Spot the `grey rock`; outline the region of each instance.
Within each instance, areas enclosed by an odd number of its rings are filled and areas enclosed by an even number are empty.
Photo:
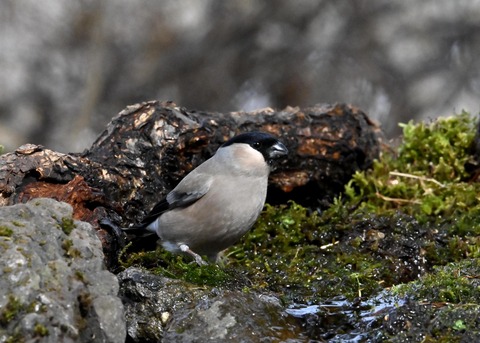
[[[308,341],[301,328],[299,322],[286,314],[278,299],[271,296],[267,296],[253,292],[247,293],[240,291],[224,291],[204,297],[197,302],[184,307],[174,312],[164,335],[164,342],[194,343],[207,342],[236,342],[240,343],[271,342],[288,342],[292,343]]]
[[[41,342],[124,342],[126,335],[123,305],[117,294],[119,289],[116,277],[105,268],[101,243],[90,224],[72,220],[72,206],[50,199],[35,199],[27,203],[11,206],[0,207],[0,288],[0,342],[12,341]]]
[[[162,342],[165,326],[172,314],[178,307],[182,307],[187,303],[191,303],[197,298],[202,297],[206,292],[202,289],[179,280],[171,279],[155,275],[138,268],[130,267],[118,275],[120,286],[120,294],[124,302],[126,317],[128,337],[135,342]]]
[[[241,342],[245,343],[256,342],[303,342],[308,340],[304,335],[298,321],[294,318],[286,314],[278,298],[273,296],[238,290],[228,290],[191,285],[180,280],[174,280],[152,274],[148,272],[137,268],[131,267],[118,275],[120,282],[120,291],[126,307],[128,337],[135,342],[186,342],[190,343],[201,342]]]

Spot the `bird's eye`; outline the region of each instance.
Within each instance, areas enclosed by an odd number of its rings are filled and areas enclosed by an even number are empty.
[[[253,143],[253,147],[256,148],[258,148],[262,145],[258,142],[254,142],[256,143]]]

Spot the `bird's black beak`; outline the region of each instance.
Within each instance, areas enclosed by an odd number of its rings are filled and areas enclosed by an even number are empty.
[[[279,142],[276,143],[269,148],[267,152],[269,157],[269,159],[274,159],[288,154],[288,150],[283,143]]]

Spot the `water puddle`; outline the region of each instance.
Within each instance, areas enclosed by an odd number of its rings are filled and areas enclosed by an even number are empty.
[[[343,298],[337,298],[321,304],[294,304],[284,311],[289,315],[299,319],[301,321],[306,334],[310,339],[322,342],[341,342],[354,343],[363,342],[370,340],[381,339],[377,337],[380,333],[379,328],[382,322],[389,312],[404,304],[404,300],[393,296],[385,290],[375,297],[364,301],[354,302],[349,301]]]

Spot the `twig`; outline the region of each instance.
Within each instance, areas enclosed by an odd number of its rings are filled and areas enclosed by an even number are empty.
[[[422,181],[427,181],[432,182],[443,188],[445,187],[447,187],[438,181],[432,178],[422,177],[424,176],[419,176],[411,174],[396,172],[389,172],[389,175],[395,176],[404,177],[421,180]]]
[[[383,200],[388,201],[400,203],[407,203],[416,204],[420,204],[423,203],[419,200],[411,200],[399,198],[394,198],[388,197],[383,195],[378,192],[375,192],[376,196]]]

